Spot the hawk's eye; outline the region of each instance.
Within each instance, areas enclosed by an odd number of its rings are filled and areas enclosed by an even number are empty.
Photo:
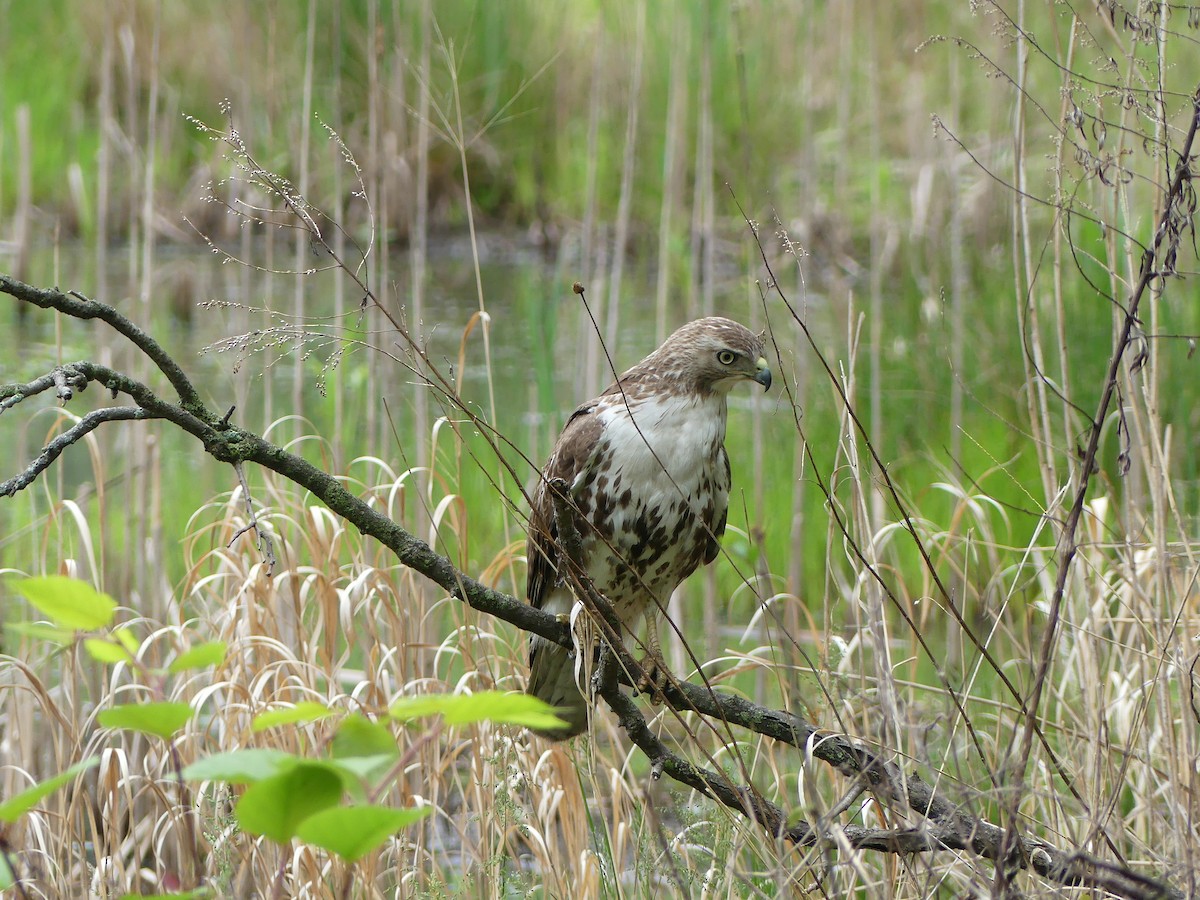
[[[728,350],[722,350],[717,355],[718,361],[723,365],[732,365],[736,358],[736,354],[732,351]]]

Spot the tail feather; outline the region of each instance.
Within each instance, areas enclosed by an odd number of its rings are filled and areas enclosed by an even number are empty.
[[[534,635],[530,644],[530,674],[526,692],[555,707],[557,713],[567,724],[564,728],[534,731],[539,735],[551,740],[565,740],[586,731],[588,723],[588,703],[576,684],[575,676],[574,655],[564,647]]]

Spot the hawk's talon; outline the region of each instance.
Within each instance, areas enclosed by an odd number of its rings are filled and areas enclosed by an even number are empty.
[[[664,688],[671,683],[670,673],[662,657],[657,655],[648,655],[641,661],[642,673],[637,679],[634,686],[636,693],[648,693],[651,705],[659,705],[665,702]]]
[[[659,705],[665,701],[663,690],[671,681],[670,672],[663,655],[658,633],[657,618],[651,614],[646,617],[647,637],[645,645],[646,654],[641,661],[642,673],[637,680],[635,688],[640,693],[649,693],[651,705]]]

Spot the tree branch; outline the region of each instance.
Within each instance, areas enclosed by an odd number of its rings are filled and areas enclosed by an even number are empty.
[[[0,272],[0,290],[21,300],[46,309],[54,309],[78,319],[99,319],[127,338],[151,360],[170,381],[184,407],[193,411],[203,410],[204,406],[196,390],[180,367],[161,345],[125,316],[109,305],[93,301],[78,292],[64,293],[56,289],[40,289],[19,281]]]
[[[137,407],[105,407],[88,413],[79,419],[72,427],[58,435],[45,445],[39,455],[22,471],[12,478],[0,483],[0,496],[11,496],[33,483],[42,472],[49,468],[67,447],[75,443],[105,422],[139,420],[152,418],[145,410]]]

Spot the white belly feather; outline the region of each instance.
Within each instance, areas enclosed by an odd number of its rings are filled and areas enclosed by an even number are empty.
[[[583,539],[592,581],[607,594],[620,618],[632,623],[656,597],[663,604],[675,587],[703,561],[726,513],[729,486],[723,446],[726,417],[725,396],[715,395],[699,400],[695,396],[654,399],[633,406],[633,419],[620,397],[597,414],[604,428],[594,455],[572,486],[583,516],[595,525]]]

